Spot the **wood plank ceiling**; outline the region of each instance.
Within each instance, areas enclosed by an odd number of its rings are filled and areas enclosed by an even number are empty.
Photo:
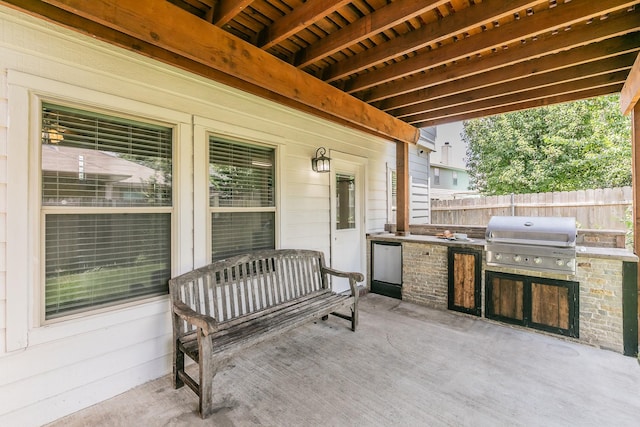
[[[399,141],[415,142],[412,129],[620,92],[640,49],[640,1],[610,0],[332,0],[91,0],[50,0],[42,1],[10,0],[3,3],[234,86],[319,115]]]

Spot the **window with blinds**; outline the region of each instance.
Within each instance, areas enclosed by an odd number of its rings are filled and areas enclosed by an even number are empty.
[[[44,234],[45,265],[44,304],[45,319],[53,319],[114,304],[167,293],[171,269],[172,149],[172,128],[46,103],[42,107],[41,169],[41,187]]]
[[[274,188],[275,152],[273,148],[228,141],[210,136],[209,141],[209,201],[211,217],[211,234],[212,260],[220,259],[254,250],[275,248],[275,216],[276,212]]]

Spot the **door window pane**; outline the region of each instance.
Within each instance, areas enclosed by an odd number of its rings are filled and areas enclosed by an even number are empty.
[[[337,191],[336,198],[336,227],[338,230],[345,229],[352,229],[356,228],[355,220],[356,216],[355,211],[355,176],[344,174],[336,174],[336,187]]]

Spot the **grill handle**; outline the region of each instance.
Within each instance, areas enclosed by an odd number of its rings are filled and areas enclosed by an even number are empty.
[[[507,244],[528,245],[542,246],[557,247],[575,247],[575,241],[546,241],[542,240],[522,239],[498,238],[487,238],[487,242],[492,243],[503,243]]]

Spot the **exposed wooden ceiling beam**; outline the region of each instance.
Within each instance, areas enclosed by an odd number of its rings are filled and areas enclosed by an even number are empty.
[[[531,40],[517,49],[500,50],[492,54],[465,60],[454,67],[440,67],[432,69],[425,73],[412,76],[389,85],[384,85],[367,92],[364,100],[368,102],[384,100],[379,106],[387,110],[422,101],[428,96],[428,90],[422,90],[429,87],[462,78],[491,71],[529,59],[566,51],[588,44],[598,42],[604,39],[623,35],[628,33],[640,31],[640,10],[602,21],[598,20],[588,25],[582,25],[562,33],[562,37],[549,34],[535,41]]]
[[[340,30],[334,32],[297,53],[295,64],[298,68],[302,68],[327,56],[328,56],[399,24],[411,18],[432,10],[449,2],[451,0],[430,0],[426,1],[404,0],[396,0],[347,26]]]
[[[556,29],[561,26],[564,30],[569,25],[577,24],[591,18],[595,18],[618,9],[634,5],[635,1],[623,0],[574,0],[569,3],[565,3],[554,8],[546,10],[474,36],[410,58],[362,75],[351,80],[347,89],[349,93],[357,92],[456,60],[460,60],[472,55],[494,48],[500,48],[505,45],[542,34]]]
[[[221,27],[230,21],[243,10],[250,5],[255,0],[219,0],[213,11],[213,24],[219,27]]]
[[[514,105],[527,101],[583,91],[592,88],[610,86],[616,84],[623,84],[629,71],[624,70],[602,75],[556,84],[515,93],[510,93],[507,87],[504,91],[507,95],[498,96],[488,99],[484,99],[469,103],[462,104],[450,107],[446,107],[423,114],[410,117],[407,121],[415,125],[428,121],[461,114],[480,111],[492,108]]]
[[[632,52],[625,48],[623,52],[611,51],[601,59],[584,55],[556,54],[551,58],[545,57],[499,70],[448,83],[432,88],[431,94],[422,102],[391,111],[392,115],[400,118],[422,113],[445,106],[458,104],[508,93],[506,90],[520,91],[573,80],[579,77],[591,76],[623,69],[629,69],[635,58],[640,46],[634,45]],[[579,62],[571,58],[578,56]],[[592,46],[587,46],[582,50],[586,50]],[[587,57],[589,62],[584,62]]]
[[[371,48],[350,58],[345,59],[327,68],[323,76],[324,81],[332,82],[384,62],[394,59],[442,40],[452,35],[461,33],[483,24],[488,24],[504,16],[518,12],[548,0],[519,0],[507,2],[500,0],[485,0],[480,6],[476,5],[460,13],[450,15],[436,22],[425,25],[414,31],[408,32],[401,36],[380,45]]]
[[[306,2],[265,29],[263,33],[258,36],[258,44],[262,49],[266,50],[298,32],[313,23],[337,10],[353,0],[342,0],[338,1],[332,0],[317,0]]]
[[[629,74],[629,76],[621,92],[620,103],[622,112],[626,115],[631,113],[637,103],[640,99],[640,56],[639,54],[634,63],[632,70]]]
[[[519,103],[489,108],[481,110],[460,113],[460,114],[431,119],[417,124],[418,127],[427,127],[468,120],[513,112],[523,110],[579,100],[592,98],[620,92],[624,83],[613,83],[612,85],[589,89],[581,91],[558,95],[542,99],[526,100]]]
[[[184,58],[246,82],[249,90],[256,87],[278,94],[293,107],[303,104],[320,116],[333,118],[340,123],[349,123],[358,128],[387,139],[411,143],[416,142],[420,136],[417,129],[331,86],[200,19],[167,2],[160,2],[152,0],[138,0],[134,3],[124,0],[96,0],[89,2],[81,0],[46,0],[49,4],[79,15],[86,19],[172,53],[177,58]],[[27,11],[33,8],[33,2],[25,0],[14,0],[9,2]],[[116,39],[110,41],[128,49],[136,50],[135,46]],[[90,28],[74,27],[88,33]],[[172,58],[168,56],[167,61],[173,63]]]

